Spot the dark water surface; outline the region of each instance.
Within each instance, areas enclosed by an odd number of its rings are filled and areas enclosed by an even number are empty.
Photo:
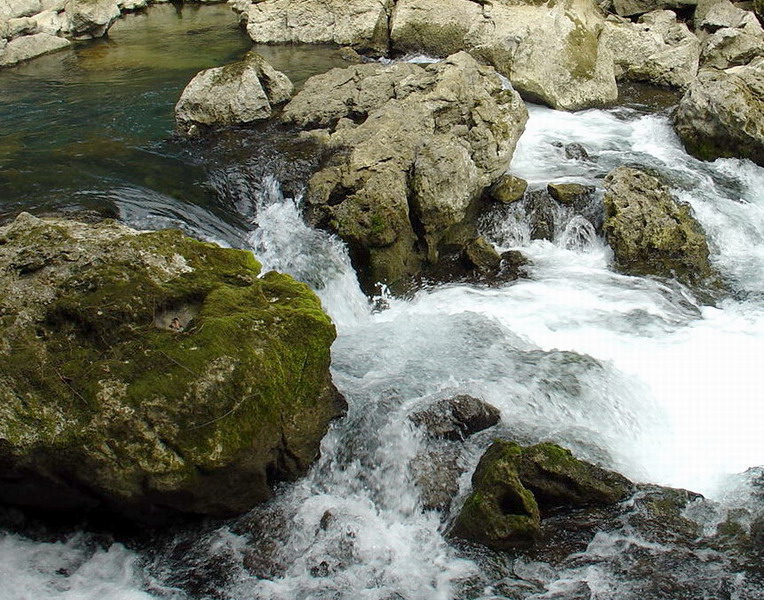
[[[191,5],[175,6],[167,4],[125,16],[114,24],[107,38],[76,44],[73,48],[0,72],[0,220],[9,219],[23,209],[36,213],[88,210],[138,223],[151,212],[163,215],[166,226],[204,219],[206,211],[215,214],[218,230],[238,220],[208,175],[209,149],[174,137],[173,108],[183,88],[197,71],[236,60],[253,46],[228,5]],[[308,76],[342,63],[332,49],[295,47],[258,47],[277,69],[285,70],[298,87]],[[242,156],[231,156],[232,145],[249,145],[242,141],[250,132],[239,132],[236,142],[227,142],[220,151],[236,161]],[[224,230],[210,235],[231,239]]]

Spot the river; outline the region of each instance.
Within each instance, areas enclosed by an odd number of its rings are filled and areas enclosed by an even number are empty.
[[[527,278],[499,287],[452,285],[423,289],[405,299],[383,295],[370,301],[361,293],[341,242],[302,224],[298,199],[282,193],[280,182],[250,162],[232,162],[231,140],[213,146],[217,153],[172,138],[172,104],[194,71],[233,59],[247,47],[226,7],[158,7],[141,16],[153,27],[120,22],[108,40],[1,73],[0,212],[88,210],[113,215],[138,228],[180,226],[198,237],[254,250],[265,267],[286,271],[313,285],[338,328],[331,371],[349,406],[347,417],[334,424],[322,444],[322,458],[305,479],[281,489],[276,499],[241,519],[183,530],[153,545],[118,542],[100,534],[78,532],[60,537],[0,532],[0,599],[122,600],[168,598],[423,600],[521,598],[761,598],[762,584],[720,558],[647,544],[627,528],[600,532],[576,559],[556,565],[480,552],[449,543],[440,513],[423,510],[410,465],[427,444],[407,416],[435,400],[465,392],[499,407],[502,423],[465,441],[458,461],[466,469],[455,505],[469,491],[469,473],[494,436],[530,443],[549,439],[638,481],[690,489],[713,500],[693,516],[711,527],[737,507],[760,508],[742,472],[764,463],[761,359],[764,355],[764,168],[729,158],[705,164],[687,155],[671,129],[668,111],[632,101],[624,108],[564,113],[529,104],[530,118],[509,170],[537,188],[557,180],[595,185],[601,196],[603,178],[613,167],[629,163],[662,171],[679,199],[690,203],[708,235],[713,260],[730,291],[714,305],[704,304],[679,284],[614,272],[611,251],[588,223],[562,208],[555,215],[555,241],[531,241],[528,224],[519,211],[502,211],[483,221],[483,233],[501,249],[520,249],[531,261]],[[272,62],[297,80],[340,63],[330,50],[264,48]],[[626,545],[640,546],[661,557],[683,556],[667,573],[657,568],[649,577],[628,571],[618,556]],[[568,159],[556,142],[583,144],[591,159]],[[681,579],[688,595],[674,595],[661,579]],[[248,133],[232,137],[246,149]]]

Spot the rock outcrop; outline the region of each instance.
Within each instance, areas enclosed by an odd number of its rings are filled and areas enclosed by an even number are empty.
[[[234,7],[241,11],[241,17],[252,40],[257,43],[333,43],[351,47],[360,52],[378,56],[385,55],[388,47],[388,20],[393,0],[264,0],[252,3],[235,3]]]
[[[703,43],[701,59],[703,66],[725,69],[732,66],[748,64],[755,57],[764,55],[764,30],[756,17],[752,12],[740,9],[727,0],[714,0],[709,6],[705,4],[700,7],[696,14],[695,24]]]
[[[701,70],[696,81],[691,85],[679,103],[674,119],[674,127],[689,153],[705,160],[711,160],[721,157],[732,157],[747,158],[760,165],[764,165],[764,57],[758,57],[747,65],[721,70],[710,68]]]
[[[635,16],[658,10],[690,9],[698,4],[698,0],[612,0],[612,4],[614,12],[621,16]]]
[[[271,483],[301,476],[315,458],[329,421],[343,413],[344,402],[330,381],[329,362],[335,328],[308,287],[274,271],[259,278],[260,266],[249,252],[222,248],[187,238],[178,231],[139,232],[108,220],[95,226],[61,220],[43,220],[24,214],[0,230],[0,425],[0,502],[49,511],[104,511],[156,524],[178,513],[222,516],[243,512],[269,497]]]
[[[640,17],[636,24],[624,19],[611,19],[606,22],[601,42],[613,55],[616,79],[626,81],[645,81],[656,85],[685,88],[694,80],[697,74],[700,55],[700,43],[697,37],[689,31],[686,25],[677,21],[675,12],[665,10],[649,12]]]
[[[567,450],[553,444],[545,443],[523,448],[516,443],[498,440],[493,443],[481,458],[472,479],[472,490],[453,524],[451,534],[495,549],[504,550],[531,545],[541,532],[541,518],[556,509],[568,509],[586,506],[614,504],[626,497],[633,486],[627,479],[616,473],[577,459]]]
[[[348,243],[351,255],[362,281],[367,287],[379,282],[395,285],[420,272],[423,266],[437,261],[444,246],[458,252],[477,235],[466,235],[460,227],[470,223],[469,212],[484,190],[505,173],[527,118],[527,111],[518,94],[505,84],[493,68],[481,66],[466,53],[459,53],[440,63],[423,66],[405,63],[387,66],[370,64],[339,69],[311,78],[283,111],[283,120],[311,131],[311,136],[321,141],[331,156],[326,165],[310,179],[306,201],[309,219],[335,232]]]
[[[68,47],[70,40],[90,39],[105,35],[112,24],[120,15],[123,7],[117,0],[0,0],[0,67],[12,66],[21,62]]]
[[[241,61],[220,67],[203,70],[195,76],[183,91],[175,108],[176,122],[180,131],[187,135],[194,135],[200,126],[205,127],[216,125],[244,124],[270,117],[272,112],[272,106],[289,100],[293,90],[292,84],[286,75],[276,70],[262,56],[250,51]]]
[[[625,273],[637,275],[652,275],[671,277],[690,285],[704,284],[713,278],[714,272],[709,262],[709,250],[703,229],[693,216],[690,205],[681,204],[674,200],[667,186],[658,179],[642,171],[627,167],[618,167],[609,173],[605,180],[606,193],[604,197],[605,215],[604,230],[605,236],[614,253],[616,266]]]
[[[464,49],[480,60],[495,67],[526,99],[547,104],[555,108],[570,110],[609,104],[618,99],[611,56],[600,48],[599,40],[604,24],[604,18],[593,0],[567,0],[543,3],[526,2],[498,3],[480,3],[469,0],[399,0],[394,8],[391,20],[391,43],[394,50],[403,53],[423,53],[435,56],[445,56]]]

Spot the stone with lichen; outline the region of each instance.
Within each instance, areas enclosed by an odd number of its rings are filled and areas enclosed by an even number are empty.
[[[65,220],[41,220],[25,213],[0,230],[0,445],[0,502],[51,511],[96,510],[158,524],[179,513],[223,516],[239,513],[268,498],[272,483],[302,475],[315,458],[328,422],[342,413],[344,404],[331,382],[328,367],[335,330],[316,297],[305,285],[275,271],[260,277],[260,266],[250,252],[222,248],[193,240],[176,231],[139,232],[109,220],[93,226]]]

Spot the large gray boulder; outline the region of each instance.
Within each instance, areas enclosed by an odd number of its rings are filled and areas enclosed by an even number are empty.
[[[347,243],[364,283],[400,283],[438,259],[441,242],[462,247],[468,240],[458,238],[457,230],[468,218],[468,210],[485,189],[505,173],[527,118],[527,111],[518,94],[502,80],[493,68],[482,66],[466,53],[459,53],[440,63],[423,66],[411,64],[382,65],[368,64],[339,69],[311,78],[283,111],[283,120],[309,130],[334,155],[327,165],[311,178],[306,199],[309,218],[339,234]]]
[[[285,102],[291,97],[293,86],[287,76],[276,70],[262,57],[251,51],[241,61],[220,67],[203,70],[195,76],[183,91],[175,107],[175,117],[180,132],[189,135],[194,135],[200,126],[204,127],[218,125],[243,124],[270,117],[272,112],[272,106]]]
[[[68,47],[71,43],[66,39],[45,33],[37,33],[37,34],[21,36],[11,40],[3,47],[0,47],[0,67],[12,66],[24,61]]]
[[[241,10],[241,17],[252,40],[257,43],[333,43],[352,47],[358,51],[378,55],[385,55],[388,44],[388,18],[393,2],[389,0],[264,0],[250,4],[235,3],[233,8]]]
[[[316,457],[329,421],[343,413],[344,402],[331,383],[329,368],[334,327],[309,287],[275,271],[260,277],[260,266],[250,252],[222,248],[188,238],[178,231],[138,232],[110,220],[93,226],[66,220],[43,220],[24,214],[0,230],[0,411],[0,502],[47,511],[105,511],[156,524],[178,513],[221,516],[244,512],[270,496],[272,483],[301,476]]]
[[[121,12],[116,0],[66,0],[65,11],[69,21],[69,36],[74,39],[89,39],[104,36],[116,19],[120,16]]]
[[[747,65],[733,67],[725,70],[701,69],[698,78],[689,88],[679,103],[674,119],[674,127],[689,153],[705,160],[711,160],[721,157],[734,157],[747,158],[760,165],[764,165],[764,86],[764,58],[758,57]]]
[[[616,79],[627,81],[644,81],[663,86],[686,88],[697,76],[700,53],[700,43],[697,37],[689,31],[685,24],[677,22],[676,13],[666,10],[660,10],[642,15],[636,24],[624,19],[610,19],[606,22],[602,42],[613,55]]]
[[[480,3],[469,0],[400,0],[394,7],[391,22],[391,43],[395,51],[443,56],[462,50],[493,66],[510,80],[513,86],[527,99],[565,110],[572,110],[612,103],[617,97],[612,58],[600,48],[599,40],[605,20],[593,0],[566,0],[543,3]]]
[[[749,63],[753,58],[764,55],[764,31],[754,13],[737,7],[727,0],[712,0],[710,5],[704,4],[700,6],[695,19],[695,24],[702,41],[702,65],[722,69]]]
[[[636,275],[654,275],[674,278],[687,284],[696,285],[707,283],[713,278],[714,272],[709,261],[709,250],[703,229],[694,217],[690,206],[678,203],[671,195],[668,187],[655,177],[637,169],[626,167],[618,167],[609,173],[605,180],[605,194],[604,198],[605,214],[604,230],[605,236],[614,253],[616,266],[625,273]]]

